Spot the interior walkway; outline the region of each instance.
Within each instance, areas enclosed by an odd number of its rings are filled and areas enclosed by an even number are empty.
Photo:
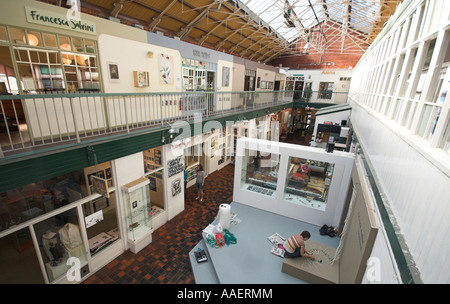
[[[229,165],[211,174],[205,179],[204,194],[204,201],[200,203],[196,199],[196,190],[195,186],[188,188],[184,211],[155,231],[152,236],[152,243],[136,254],[127,251],[105,266],[83,282],[85,284],[195,284],[188,253],[202,238],[202,230],[212,222],[217,214],[220,203],[231,203],[233,195],[234,165]]]

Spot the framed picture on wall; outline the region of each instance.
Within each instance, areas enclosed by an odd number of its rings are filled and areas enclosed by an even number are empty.
[[[149,85],[149,73],[144,71],[133,71],[134,79],[134,83],[135,87],[148,87]]]
[[[110,81],[113,82],[119,82],[120,79],[119,76],[118,64],[114,62],[107,62],[108,72]]]
[[[165,54],[160,54],[159,59],[159,71],[160,75],[159,76],[160,80],[160,84],[173,84],[173,56],[172,56]]]
[[[181,179],[177,179],[172,182],[172,197],[173,197],[181,193]]]

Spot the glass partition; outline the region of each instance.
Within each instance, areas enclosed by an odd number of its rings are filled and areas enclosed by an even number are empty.
[[[25,228],[0,238],[0,284],[41,284],[45,283],[42,274],[30,232],[28,228]]]
[[[288,163],[286,184],[284,194],[284,200],[294,203],[321,210],[325,210],[328,197],[328,194],[334,168],[334,164],[310,159],[290,157]]]
[[[12,227],[77,201],[94,193],[92,181],[93,176],[106,179],[109,187],[113,187],[111,168],[110,162],[106,162],[101,164],[96,165],[48,179],[5,191],[0,193],[0,231],[6,230]]]
[[[244,189],[268,196],[275,197],[279,168],[280,155],[273,153],[264,153],[264,152],[246,149],[243,157],[242,172],[241,189]]]
[[[71,267],[71,263],[67,264],[67,260],[72,257],[78,258],[81,266],[85,265],[87,261],[84,242],[83,242],[80,229],[80,224],[78,220],[78,215],[77,208],[75,207],[33,225],[39,245],[40,252],[44,263],[48,281],[52,282],[66,275]]]
[[[82,205],[84,219],[85,221],[87,235],[88,237],[89,249],[91,256],[93,256],[109,246],[120,238],[120,235],[117,220],[117,208],[116,204],[115,193],[110,193],[109,197],[102,197],[89,202]]]

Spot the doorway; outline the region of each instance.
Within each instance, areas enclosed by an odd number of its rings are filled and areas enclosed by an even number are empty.
[[[304,86],[304,82],[302,81],[296,81],[294,87],[294,100],[299,100],[302,96],[302,94]]]

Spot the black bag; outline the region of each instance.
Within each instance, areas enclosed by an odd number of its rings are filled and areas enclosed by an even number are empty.
[[[195,252],[194,251],[194,255],[195,257],[197,262],[199,263],[207,261],[208,259],[204,250],[200,250]]]
[[[320,235],[327,235],[331,237],[337,236],[336,235],[335,227],[331,226],[324,225],[319,229]]]
[[[328,228],[330,228],[326,225],[324,225],[319,229],[320,235],[326,235],[328,231]]]
[[[327,235],[330,237],[334,237],[336,234],[335,228],[331,226],[331,227],[328,228]]]

